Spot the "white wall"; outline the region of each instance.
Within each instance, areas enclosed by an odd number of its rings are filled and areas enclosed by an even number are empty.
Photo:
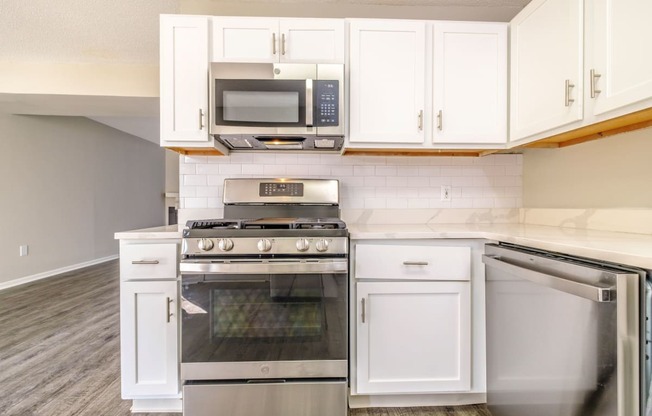
[[[0,114],[0,142],[2,150],[0,168],[0,220],[1,224],[0,253],[0,283],[118,254],[118,244],[112,236],[117,231],[161,225],[164,217],[163,198],[165,175],[165,151],[154,144],[81,117],[24,116]],[[29,244],[29,256],[19,258],[19,245]]]
[[[180,207],[185,209],[222,208],[223,180],[230,177],[249,177],[332,178],[341,180],[342,209],[398,209],[402,210],[432,208],[444,209],[461,208],[520,208],[522,204],[522,155],[493,155],[480,158],[466,157],[413,157],[345,156],[326,154],[311,154],[237,153],[227,157],[196,157],[180,156]],[[452,189],[452,200],[444,202],[440,200],[441,185],[450,185]]]
[[[523,158],[523,167],[524,207],[531,208],[652,208],[652,127],[560,149],[530,149],[525,152]]]

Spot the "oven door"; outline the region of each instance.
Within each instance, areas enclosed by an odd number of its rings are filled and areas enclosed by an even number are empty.
[[[190,380],[284,379],[346,377],[348,340],[347,317],[347,259],[295,261],[241,261],[182,264],[182,379]]]

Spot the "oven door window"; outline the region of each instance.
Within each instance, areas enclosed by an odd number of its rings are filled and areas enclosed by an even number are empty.
[[[306,82],[301,80],[247,80],[215,79],[215,124],[223,126],[306,127]]]
[[[347,338],[346,325],[347,313],[346,274],[276,274],[272,275],[240,275],[229,277],[205,276],[208,281],[192,283],[192,279],[184,279],[182,286],[182,362],[222,362],[245,361],[346,359]]]

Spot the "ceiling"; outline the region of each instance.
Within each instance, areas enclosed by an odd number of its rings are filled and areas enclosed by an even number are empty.
[[[336,17],[370,12],[370,16],[376,17],[376,11],[384,8],[392,11],[401,10],[401,18],[422,18],[424,10],[441,11],[445,19],[468,20],[487,20],[498,16],[507,22],[531,0],[230,0],[39,0],[0,0],[0,62],[94,64],[158,64],[159,30],[158,15],[180,13],[197,14],[286,15],[272,13],[280,11],[293,16]],[[33,103],[27,95],[18,100],[2,99],[0,110],[18,113],[20,109],[31,108],[30,114],[61,114],[61,109],[49,109],[48,105],[62,100],[49,100],[37,95]],[[158,135],[158,123],[154,114],[137,114],[142,120],[126,117],[125,126],[138,124],[139,137],[147,136],[150,140]],[[101,118],[95,117],[96,121],[110,121],[113,127],[120,128],[120,117]],[[151,131],[142,134],[144,124],[150,123]],[[12,101],[20,102],[20,106],[12,108]]]

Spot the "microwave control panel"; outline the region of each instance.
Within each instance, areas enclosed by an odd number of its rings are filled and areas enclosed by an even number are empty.
[[[313,126],[339,126],[339,80],[317,80],[315,83],[315,104],[314,119]]]

